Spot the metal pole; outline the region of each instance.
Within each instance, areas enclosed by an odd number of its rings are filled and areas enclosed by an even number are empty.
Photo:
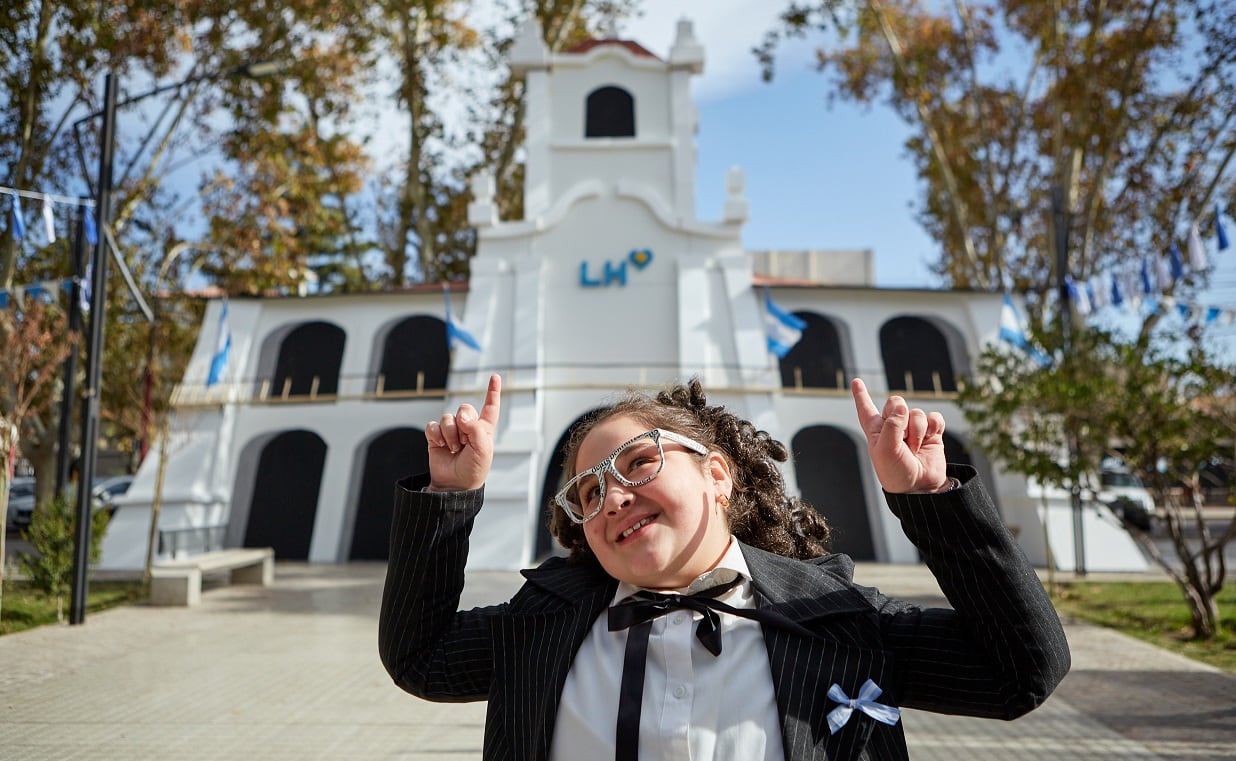
[[[69,483],[72,461],[72,421],[75,404],[78,343],[74,341],[64,364],[64,375],[61,404],[57,455],[56,492],[57,498],[63,498],[65,487]],[[68,328],[71,333],[80,336],[82,332],[81,292],[85,268],[85,208],[78,206],[73,245],[72,271],[74,278],[70,293],[70,301],[68,311]]]
[[[1052,204],[1059,303],[1062,337],[1062,364],[1070,363],[1072,338],[1071,302],[1067,282],[1069,271],[1069,230],[1071,226],[1071,212],[1067,207],[1064,190],[1059,184],[1052,187]],[[1074,545],[1074,573],[1081,578],[1086,575],[1082,501],[1080,485],[1075,475],[1070,490]],[[1077,444],[1070,421],[1066,420],[1066,438],[1069,473],[1074,473],[1077,459]]]
[[[113,170],[116,93],[114,74],[108,73],[105,80],[104,106],[100,142],[100,155],[96,202],[97,241],[93,252],[91,289],[90,338],[86,384],[83,395],[81,446],[82,450],[77,495],[74,564],[70,613],[70,624],[84,623],[88,582],[87,578],[92,517],[92,495],[97,456],[97,442],[99,425],[101,372],[105,318],[107,270],[107,232],[109,228]]]

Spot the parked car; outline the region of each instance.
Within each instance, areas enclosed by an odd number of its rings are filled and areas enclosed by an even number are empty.
[[[1106,505],[1122,520],[1144,531],[1148,531],[1152,528],[1155,509],[1153,498],[1143,484],[1138,475],[1122,467],[1105,467],[1100,473],[1100,490],[1096,496],[1098,501]]]
[[[131,475],[119,475],[106,478],[95,484],[92,491],[95,510],[106,510],[110,515],[115,512],[116,506],[114,502],[116,498],[126,493],[135,478]]]
[[[6,528],[23,528],[29,525],[35,505],[35,479],[31,477],[17,477],[11,480],[6,515]]]

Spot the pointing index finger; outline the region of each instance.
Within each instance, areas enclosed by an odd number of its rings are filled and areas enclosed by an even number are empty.
[[[881,417],[881,413],[874,403],[863,381],[859,378],[853,378],[851,388],[860,424],[865,431],[870,421]]]
[[[496,427],[499,417],[501,402],[501,377],[497,374],[490,375],[490,377],[485,399],[480,414],[480,419]]]

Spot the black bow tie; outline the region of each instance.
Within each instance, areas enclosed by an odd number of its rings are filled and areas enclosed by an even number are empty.
[[[706,649],[716,657],[722,651],[720,617],[714,608],[731,609],[717,602],[715,598],[720,597],[741,582],[741,577],[732,581],[690,595],[668,594],[640,591],[621,604],[608,608],[608,627],[610,631],[626,629],[642,624],[649,624],[646,628],[650,630],[650,621],[677,609],[687,609],[699,612],[704,616],[696,630],[696,636]]]
[[[741,582],[741,577],[734,580],[690,595],[665,594],[642,591],[620,604],[608,609],[608,627],[611,632],[629,628],[621,680],[616,732],[616,761],[637,761],[639,730],[649,637],[653,620],[677,609],[688,609],[700,612],[703,618],[696,630],[696,636],[706,649],[716,657],[722,650],[720,618],[714,606],[732,613],[736,610],[715,600]]]

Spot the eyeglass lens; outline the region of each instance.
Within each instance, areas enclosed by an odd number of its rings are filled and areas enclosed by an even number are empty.
[[[640,485],[653,479],[662,467],[663,450],[651,437],[641,437],[620,449],[602,464],[604,470],[612,470],[626,486]],[[568,506],[580,519],[589,517],[599,509],[604,493],[604,487],[595,470],[581,475],[565,495]]]

